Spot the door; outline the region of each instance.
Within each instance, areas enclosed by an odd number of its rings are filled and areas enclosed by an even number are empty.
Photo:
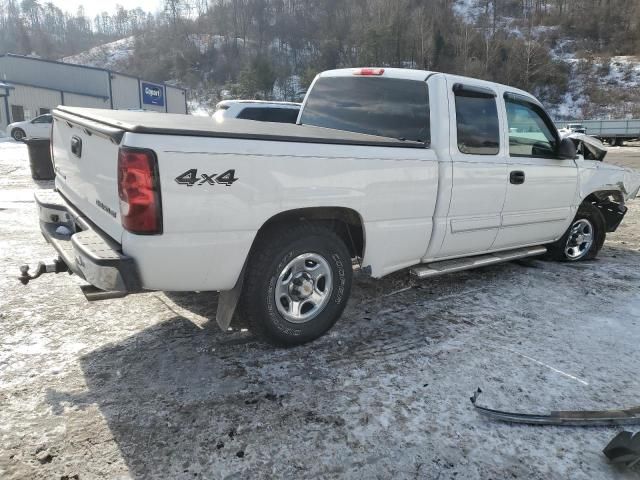
[[[501,139],[500,133],[504,127],[498,113],[497,94],[492,88],[468,84],[456,83],[449,86],[450,110],[452,114],[450,118],[452,170],[452,193],[447,222],[447,231],[441,248],[436,257],[442,258],[475,254],[485,252],[492,246],[499,231],[503,204],[505,199],[507,170],[506,157],[506,149]]]
[[[46,114],[35,118],[31,122],[29,126],[27,134],[32,137],[49,138],[50,134],[50,130],[52,121],[52,114]]]
[[[492,249],[497,249],[543,243],[554,241],[562,235],[575,214],[575,202],[578,179],[577,167],[574,160],[559,159],[556,155],[559,138],[555,127],[540,105],[527,97],[515,94],[505,93],[505,104],[508,127],[509,155],[508,161],[509,177],[505,202],[502,215],[502,227]]]
[[[25,120],[24,111],[24,107],[20,105],[11,105],[11,118],[9,123],[20,122]]]

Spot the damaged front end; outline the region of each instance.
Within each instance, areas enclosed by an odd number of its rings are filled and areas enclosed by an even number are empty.
[[[603,161],[607,153],[607,149],[603,143],[599,140],[583,133],[573,132],[568,133],[560,131],[562,138],[568,138],[572,140],[576,147],[576,153],[581,156],[586,160],[590,160]]]

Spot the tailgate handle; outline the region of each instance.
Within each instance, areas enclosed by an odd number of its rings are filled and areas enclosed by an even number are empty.
[[[71,140],[71,151],[76,157],[80,158],[82,154],[82,140],[81,138],[77,136],[73,136]]]

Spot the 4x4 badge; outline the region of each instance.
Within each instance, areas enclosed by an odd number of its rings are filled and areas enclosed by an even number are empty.
[[[191,187],[195,185],[213,185],[218,184],[230,186],[239,179],[235,177],[235,169],[231,169],[219,175],[215,174],[205,174],[205,173],[198,175],[197,169],[190,169],[175,178],[175,181],[179,184]]]

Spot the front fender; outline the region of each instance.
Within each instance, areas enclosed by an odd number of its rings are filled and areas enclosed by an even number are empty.
[[[630,169],[594,161],[586,161],[577,161],[579,171],[580,197],[580,203],[585,200],[588,196],[598,192],[619,192],[620,198],[615,200],[623,203],[636,197],[640,189],[640,172]]]

